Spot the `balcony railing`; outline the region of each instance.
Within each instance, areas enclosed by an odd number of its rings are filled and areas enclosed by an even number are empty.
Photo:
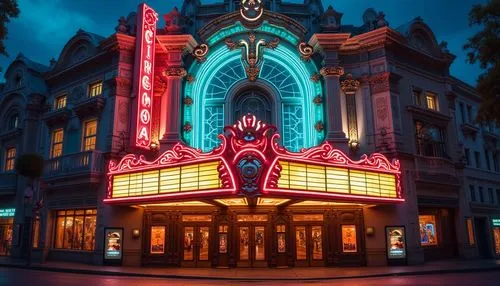
[[[5,194],[9,193],[13,193],[13,195],[16,191],[17,185],[17,175],[18,174],[10,172],[12,173],[0,173],[0,193]]]
[[[444,158],[415,155],[416,178],[420,180],[431,181],[448,184],[449,183],[453,184],[457,184],[458,180],[455,165],[451,160]]]
[[[44,174],[45,178],[48,178],[64,176],[91,174],[101,174],[104,170],[104,161],[102,153],[97,151],[87,151],[83,152],[65,155],[55,158],[50,159],[45,162]]]

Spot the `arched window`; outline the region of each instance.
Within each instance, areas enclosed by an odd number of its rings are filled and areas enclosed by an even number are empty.
[[[23,85],[23,74],[21,72],[17,72],[14,78],[14,82],[15,88],[21,88]]]
[[[14,113],[8,117],[8,124],[7,126],[8,130],[12,130],[16,128],[18,128],[19,124],[19,115],[18,113]]]

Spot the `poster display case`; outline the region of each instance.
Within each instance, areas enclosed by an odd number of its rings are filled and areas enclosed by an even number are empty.
[[[109,228],[105,228],[104,231],[105,235],[104,236],[105,241],[104,242],[105,249],[104,250],[104,265],[121,265],[123,260],[123,228]]]
[[[404,226],[386,226],[385,231],[386,240],[387,258],[389,265],[405,265],[407,256],[406,245],[406,232]]]

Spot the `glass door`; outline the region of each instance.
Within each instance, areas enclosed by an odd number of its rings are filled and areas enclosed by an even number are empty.
[[[324,250],[323,246],[324,240],[323,226],[319,225],[296,225],[295,228],[295,252],[296,266],[319,266],[324,265]]]
[[[246,226],[240,226],[238,229],[238,240],[239,248],[238,246],[239,255],[238,266],[243,267],[267,267],[266,246],[266,235],[265,226],[261,225],[248,225]]]
[[[194,267],[209,267],[210,239],[210,230],[208,226],[184,226],[183,229],[183,266]]]

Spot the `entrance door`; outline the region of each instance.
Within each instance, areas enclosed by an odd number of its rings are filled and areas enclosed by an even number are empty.
[[[295,260],[296,258],[295,266],[324,266],[324,250],[323,246],[324,238],[323,225],[295,225]]]
[[[476,236],[478,251],[479,256],[482,258],[490,258],[491,256],[490,252],[489,239],[489,234],[488,232],[486,218],[475,218],[474,224],[476,229]]]
[[[247,225],[243,226],[238,226],[238,238],[239,248],[238,246],[239,255],[238,266],[243,267],[267,267],[266,246],[266,233],[264,225]]]
[[[183,257],[182,266],[193,267],[209,267],[210,239],[210,230],[209,226],[183,226]]]

